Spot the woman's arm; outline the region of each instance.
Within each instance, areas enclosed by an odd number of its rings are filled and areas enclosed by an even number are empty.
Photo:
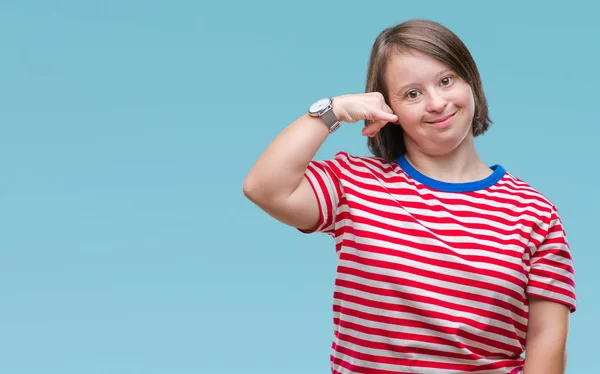
[[[243,184],[243,191],[246,197],[273,217],[289,225],[302,229],[312,229],[319,221],[319,207],[313,191],[304,175],[308,165],[327,137],[329,132],[322,120],[305,114],[287,127],[273,140],[251,169]],[[360,94],[339,96],[333,99],[333,110],[338,120],[346,122],[355,122],[366,119],[375,121],[363,129],[363,135],[373,135],[388,122],[396,122],[397,118],[385,102],[383,96],[379,93]]]
[[[315,118],[305,114],[283,130],[271,143],[259,158],[244,181],[243,190],[246,197],[269,214],[282,222],[301,229],[309,229],[316,225],[319,218],[319,209],[317,201],[307,180],[303,177],[307,166],[329,134],[327,127],[320,118]]]
[[[562,304],[537,297],[529,296],[529,319],[526,343],[526,354],[524,370],[524,374],[564,374],[566,367],[566,345],[569,323],[569,319],[570,311],[568,307]]]

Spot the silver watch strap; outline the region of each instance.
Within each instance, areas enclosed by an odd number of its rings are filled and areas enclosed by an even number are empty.
[[[336,130],[340,127],[340,123],[335,115],[334,111],[331,109],[329,109],[321,115],[321,117],[329,129],[330,133],[334,132]]]

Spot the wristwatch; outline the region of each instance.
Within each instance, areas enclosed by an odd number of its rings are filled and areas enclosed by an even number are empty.
[[[328,128],[330,133],[332,133],[337,130],[340,126],[340,121],[336,117],[332,106],[333,102],[332,98],[322,98],[317,101],[311,105],[308,111],[309,114],[314,117],[320,117],[324,122]]]

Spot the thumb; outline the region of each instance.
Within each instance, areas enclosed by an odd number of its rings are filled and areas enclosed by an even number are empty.
[[[378,133],[380,129],[387,125],[390,121],[386,120],[378,120],[370,123],[362,129],[362,135],[367,136],[373,137],[374,136]]]

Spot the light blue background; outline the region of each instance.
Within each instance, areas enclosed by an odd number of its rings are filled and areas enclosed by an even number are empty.
[[[541,191],[560,207],[576,263],[578,310],[572,317],[569,341],[569,374],[597,372],[600,299],[598,236],[599,193],[598,162],[600,63],[598,7],[590,2],[480,2],[394,1],[370,3],[364,1],[222,2],[114,0],[110,1],[34,1],[0,0],[0,373],[20,374],[173,373],[327,373],[332,330],[331,307],[335,262],[333,240],[323,235],[302,235],[267,216],[243,197],[240,187],[250,166],[277,133],[321,96],[363,91],[368,54],[375,37],[385,27],[412,18],[428,18],[443,23],[457,33],[469,47],[480,68],[494,125],[477,143],[485,162],[500,164]],[[346,125],[326,142],[317,158],[327,158],[340,150],[367,155],[366,140],[360,135],[360,125]]]

